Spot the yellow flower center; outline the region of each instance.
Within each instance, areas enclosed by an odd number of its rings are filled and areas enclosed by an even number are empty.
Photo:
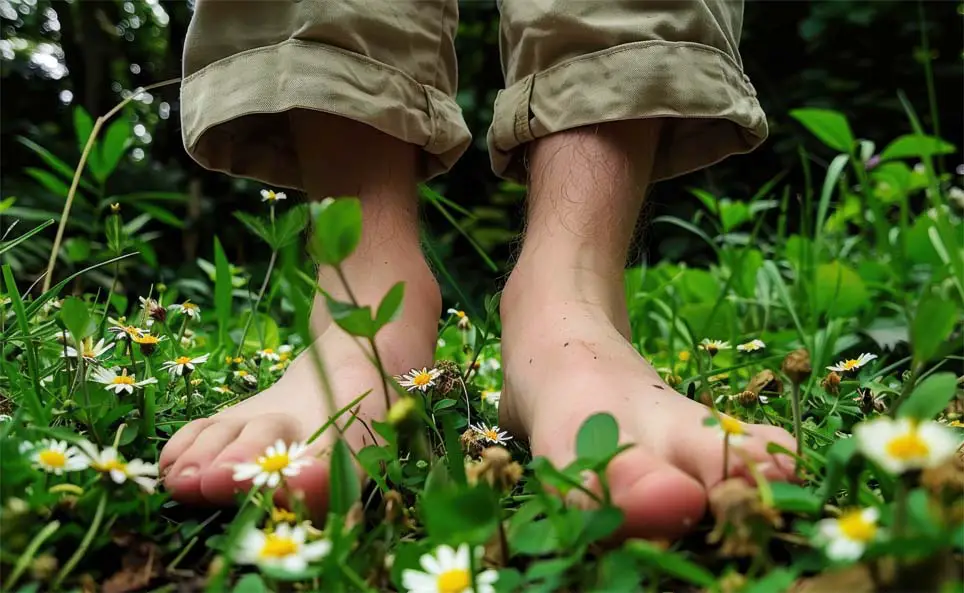
[[[274,350],[271,348],[266,348],[262,350],[262,354],[265,355],[267,355],[274,354]]]
[[[691,356],[689,351],[683,351],[679,352],[678,357],[681,362],[685,362],[689,361]]]
[[[132,338],[136,342],[140,344],[156,344],[160,341],[156,336],[148,334],[140,336],[132,334]]]
[[[279,354],[279,362],[283,362],[287,361],[290,357],[290,353],[288,352],[283,352]]]
[[[108,472],[116,470],[126,474],[126,464],[116,459],[112,459],[102,463],[97,463],[93,464],[93,468],[98,471],[104,472]]]
[[[838,519],[838,523],[840,531],[845,537],[853,541],[868,542],[874,538],[878,529],[875,524],[866,520],[860,511],[852,511],[845,514]]]
[[[192,311],[199,309],[198,305],[188,302],[186,302],[182,304],[182,309]]]
[[[282,558],[297,553],[299,544],[292,539],[287,537],[282,537],[275,534],[268,534],[260,552],[260,558]]]
[[[294,523],[298,520],[295,514],[285,509],[277,508],[273,508],[271,512],[271,518],[273,522],[278,523],[286,522],[287,523]]]
[[[738,420],[727,416],[720,416],[719,420],[721,428],[727,435],[741,435],[745,433],[743,426]]]
[[[465,312],[461,310],[457,310],[455,313],[456,316],[460,318],[464,318],[466,316]]]
[[[483,434],[486,438],[492,441],[499,441],[499,436],[495,429],[489,429],[485,431],[484,430]]]
[[[191,362],[190,358],[186,356],[179,356],[175,361],[175,363],[179,365],[183,365],[187,364]]]
[[[413,377],[412,382],[415,386],[422,387],[430,384],[432,380],[431,374],[427,372],[419,372]]]
[[[843,369],[848,371],[857,368],[859,368],[860,364],[858,360],[854,359],[850,359],[845,361],[841,365]]]
[[[124,375],[117,376],[112,379],[112,384],[133,385],[135,382],[135,377],[124,374]]]
[[[64,467],[66,462],[66,455],[62,452],[56,450],[49,449],[41,451],[38,456],[39,461],[44,465],[51,467],[60,468]]]
[[[85,358],[94,358],[97,356],[96,352],[91,344],[84,344],[82,355]]]
[[[240,377],[244,377],[248,375],[248,372],[244,370],[240,370],[236,371],[236,376]]]
[[[436,587],[439,593],[461,593],[469,588],[471,584],[471,580],[469,572],[465,569],[451,569],[438,575]]]
[[[272,472],[278,472],[285,468],[289,465],[289,457],[287,453],[280,453],[273,455],[259,458],[258,463],[263,471],[271,473]]]
[[[916,431],[913,431],[897,437],[887,443],[886,450],[889,455],[900,460],[906,461],[926,458],[929,452],[929,445],[918,435]]]

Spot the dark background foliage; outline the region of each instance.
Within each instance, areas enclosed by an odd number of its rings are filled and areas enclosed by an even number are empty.
[[[786,115],[789,109],[806,106],[827,107],[846,113],[857,136],[883,143],[910,129],[896,94],[904,91],[928,127],[958,146],[962,145],[961,4],[956,2],[876,2],[841,0],[830,2],[749,2],[746,7],[742,51],[745,67],[770,118],[771,140],[754,154],[731,158],[717,167],[658,185],[652,193],[650,214],[670,213],[688,220],[701,207],[686,189],[699,186],[717,195],[745,199],[779,173],[796,193],[803,187],[801,157],[817,168],[825,167],[828,154]],[[0,146],[3,198],[16,197],[16,211],[35,209],[59,212],[63,199],[23,172],[42,164],[17,138],[31,138],[73,166],[81,153],[73,132],[73,109],[79,104],[96,117],[106,112],[134,88],[178,76],[184,38],[193,4],[178,0],[100,1],[0,0],[0,78]],[[249,267],[257,278],[267,255],[239,224],[225,224],[233,210],[260,210],[257,184],[202,170],[182,151],[177,86],[172,84],[130,104],[120,116],[130,122],[135,146],[110,180],[108,195],[150,190],[184,193],[186,200],[171,207],[184,229],[151,221],[159,270],[146,269],[128,290],[145,289],[147,282],[199,275],[195,257],[210,258],[213,235],[220,237],[232,262]],[[458,98],[476,142],[451,173],[433,182],[433,187],[475,214],[461,221],[497,264],[509,264],[522,218],[522,189],[499,181],[491,174],[483,143],[494,97],[503,82],[498,52],[498,14],[494,1],[462,0],[458,39],[461,87]],[[480,296],[499,274],[487,268],[465,240],[436,212],[427,208],[427,239],[445,261],[449,271],[469,294]],[[660,227],[658,233],[645,233],[640,252],[651,260],[669,256],[699,263],[704,248],[681,230]],[[938,110],[930,110],[924,62],[932,65]],[[20,271],[28,282],[43,268]],[[922,23],[930,44],[927,53],[922,46]],[[16,217],[2,214],[4,228]]]

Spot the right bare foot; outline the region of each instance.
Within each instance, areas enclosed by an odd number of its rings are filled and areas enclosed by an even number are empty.
[[[230,505],[234,500],[236,492],[250,488],[250,482],[240,483],[233,480],[233,465],[242,462],[252,462],[279,439],[287,443],[304,441],[326,422],[334,410],[328,410],[322,386],[309,355],[306,351],[295,360],[281,379],[270,388],[211,417],[192,421],[178,431],[162,450],[160,461],[165,486],[177,501],[192,504]],[[409,258],[377,269],[369,276],[371,286],[352,286],[361,303],[376,306],[392,284],[400,279],[407,282],[402,316],[379,331],[377,344],[386,372],[395,375],[432,364],[441,305],[438,286],[418,253]],[[316,310],[325,303],[316,301],[315,328],[320,332],[315,344],[322,356],[332,385],[336,410],[347,405],[366,391],[372,390],[359,405],[358,418],[370,427],[370,420],[384,418],[386,410],[383,384],[377,370],[366,355],[368,345],[349,335]],[[329,429],[308,447],[312,462],[286,484],[290,492],[303,493],[305,502],[317,514],[327,505],[328,465],[323,454],[337,438],[337,431]],[[346,442],[356,451],[374,442],[364,424],[356,420],[345,432]],[[346,414],[337,422],[341,427],[348,418]]]

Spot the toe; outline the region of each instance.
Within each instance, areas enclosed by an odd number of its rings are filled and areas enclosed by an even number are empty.
[[[192,444],[197,437],[206,428],[215,422],[212,418],[203,418],[188,423],[178,430],[175,433],[163,448],[160,455],[159,466],[162,473],[168,470],[174,463]]]
[[[706,508],[707,498],[705,490],[697,480],[643,449],[632,448],[615,458],[606,472],[610,483],[613,503],[624,512],[625,521],[618,535],[625,538],[633,537],[674,539],[686,533],[700,520]]]
[[[785,454],[768,452],[767,448],[770,443],[774,443],[790,451],[794,451],[796,447],[795,438],[789,433],[780,427],[769,425],[748,425],[749,438],[741,444],[741,449],[749,460],[756,464],[756,470],[768,480],[773,481],[792,481],[798,479],[795,473],[795,463],[793,458]],[[730,473],[732,477],[743,477],[753,481],[753,477],[747,466],[746,459],[740,459],[733,463],[733,469]]]
[[[234,440],[224,447],[201,475],[200,490],[205,499],[216,505],[228,505],[234,502],[236,492],[249,490],[250,482],[236,482],[233,477],[233,468],[237,463],[251,462],[264,453],[267,448],[280,439],[286,443],[297,441],[300,430],[298,423],[290,416],[283,414],[267,414],[247,421]]]
[[[198,504],[206,502],[200,487],[202,474],[207,471],[220,452],[237,438],[244,426],[244,422],[225,420],[208,424],[196,437],[193,441],[173,462],[168,468],[164,481],[165,486],[172,494],[175,499],[185,503]]]

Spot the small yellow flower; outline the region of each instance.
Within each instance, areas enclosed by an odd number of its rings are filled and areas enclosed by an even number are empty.
[[[714,356],[720,351],[730,349],[731,347],[730,343],[726,341],[716,340],[704,339],[699,343],[699,348]]]
[[[758,351],[763,349],[767,346],[763,340],[755,339],[748,342],[739,345],[735,348],[741,352],[753,352]]]
[[[441,371],[435,368],[430,369],[424,368],[420,370],[412,369],[409,373],[395,377],[401,386],[405,388],[409,391],[419,390],[425,392],[430,388],[435,385],[435,380],[441,375]]]
[[[297,524],[297,517],[295,513],[285,509],[277,507],[273,507],[270,516],[272,522],[276,524],[282,523]]]
[[[961,443],[958,434],[938,422],[930,421],[920,422],[906,418],[894,419],[884,416],[856,425],[853,432],[859,449],[863,455],[877,463],[887,471],[897,474],[910,470],[929,468],[939,466],[955,454]]]
[[[287,196],[284,192],[276,192],[272,190],[262,189],[260,193],[262,197],[262,202],[266,202],[275,203],[278,201],[285,200]]]
[[[512,436],[508,436],[507,432],[502,430],[496,425],[489,426],[484,423],[481,423],[470,427],[481,437],[493,444],[503,445],[512,439]]]
[[[456,549],[443,545],[438,547],[434,554],[423,555],[420,562],[422,570],[405,569],[402,573],[403,589],[416,593],[491,593],[495,592],[494,584],[498,578],[498,573],[494,570],[484,570],[473,578],[469,544],[463,544]],[[477,559],[476,565],[480,564],[482,551],[480,547],[474,552]]]
[[[281,522],[271,532],[252,528],[241,537],[239,545],[233,557],[237,563],[279,568],[291,572],[304,571],[310,562],[324,557],[331,551],[331,543],[327,540],[307,542],[307,532],[303,526],[293,526]]]
[[[38,446],[26,442],[21,448],[23,452],[30,452],[31,459],[35,467],[56,475],[60,475],[66,472],[82,470],[88,467],[89,462],[76,447],[70,446],[64,441],[58,441],[50,439],[42,439]]]
[[[877,355],[868,353],[862,353],[857,359],[848,359],[841,361],[836,364],[827,367],[828,370],[838,372],[845,372],[858,369],[877,358]]]
[[[679,361],[684,362],[684,363],[689,361],[691,357],[691,353],[685,350],[678,353],[678,357]]]
[[[858,559],[863,553],[867,545],[878,537],[877,521],[880,516],[876,508],[867,508],[847,512],[835,519],[824,519],[818,523],[815,539],[818,544],[822,545],[828,558],[839,561],[852,561]]]
[[[279,439],[275,444],[268,447],[263,455],[259,456],[254,462],[239,463],[235,465],[233,479],[239,481],[252,480],[255,486],[266,486],[270,488],[275,488],[280,484],[283,478],[295,476],[299,474],[302,468],[310,464],[310,459],[305,458],[306,444],[296,442],[289,445]]]
[[[729,444],[738,444],[746,438],[749,433],[743,423],[736,419],[724,414],[718,414],[714,412],[717,422],[714,426],[719,433],[721,437],[728,440]]]

